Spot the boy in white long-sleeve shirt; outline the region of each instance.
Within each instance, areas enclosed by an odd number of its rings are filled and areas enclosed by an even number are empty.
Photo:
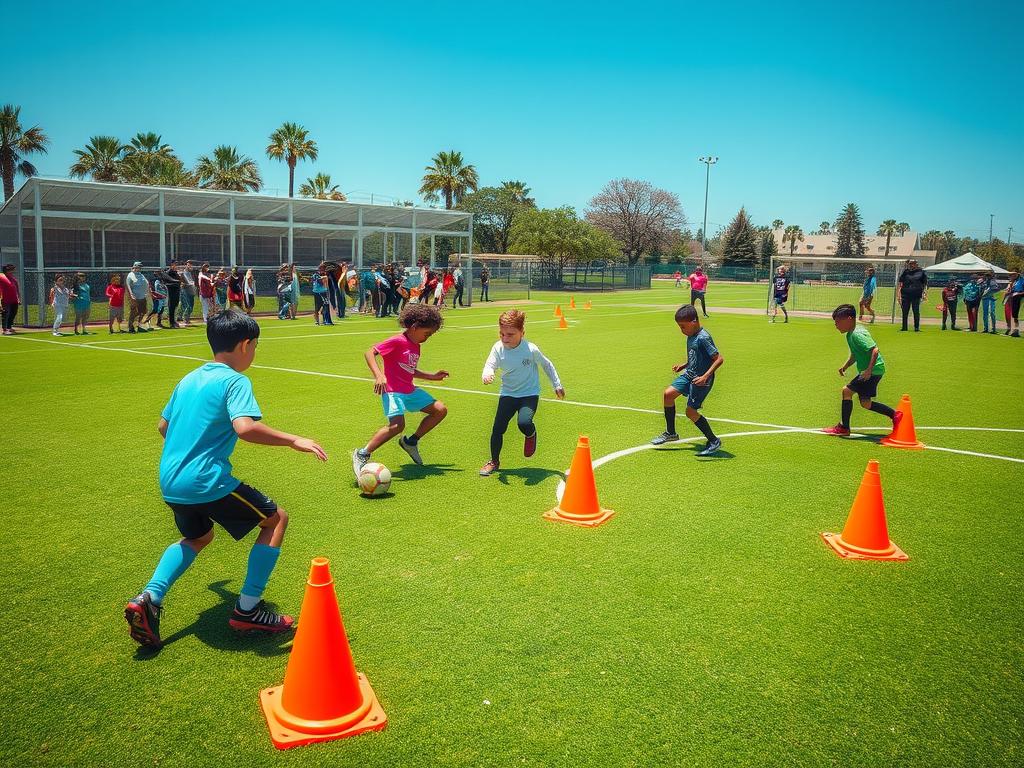
[[[517,415],[517,426],[524,436],[524,455],[530,458],[536,451],[537,431],[533,421],[539,402],[540,391],[539,368],[543,368],[559,399],[565,398],[565,393],[553,364],[544,356],[536,345],[524,340],[525,313],[510,309],[499,316],[499,340],[492,348],[483,369],[482,378],[484,384],[492,384],[497,369],[502,371],[499,399],[490,439],[491,458],[480,470],[480,476],[489,476],[498,469],[504,434],[513,415]]]

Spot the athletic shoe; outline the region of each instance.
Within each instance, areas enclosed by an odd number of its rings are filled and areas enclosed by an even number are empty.
[[[826,434],[838,436],[849,436],[851,433],[849,428],[843,427],[840,423],[832,427],[822,429],[821,431]]]
[[[53,335],[55,337],[61,337],[65,334],[63,334],[59,332],[53,332],[52,336]]]
[[[499,463],[492,460],[490,460],[479,470],[479,475],[484,477],[489,476],[500,468]]]
[[[720,450],[722,444],[720,439],[716,438],[707,443],[704,449],[697,452],[696,456],[702,457],[711,456]]]
[[[161,647],[163,643],[159,635],[159,624],[162,607],[152,602],[152,598],[148,592],[143,592],[129,601],[124,610],[124,615],[130,627],[130,637],[141,645],[157,648]]]
[[[292,629],[295,622],[294,617],[284,614],[278,614],[265,607],[265,601],[261,600],[251,611],[242,611],[236,604],[228,623],[233,629],[243,631],[255,631],[259,630],[271,632],[282,632]]]
[[[418,449],[418,442],[415,444],[409,442],[403,434],[399,441],[399,447],[402,449],[411,457],[415,464],[422,466],[423,462]]]
[[[358,480],[359,475],[362,468],[369,460],[370,454],[364,451],[364,449],[355,449],[352,454],[352,465],[354,474]]]
[[[533,435],[525,438],[524,443],[524,456],[528,458],[533,456],[536,450],[537,442],[537,432],[536,429]]]
[[[665,443],[679,440],[679,436],[677,433],[666,431],[650,440],[651,445],[661,445]]]
[[[895,432],[900,423],[904,417],[904,413],[901,411],[895,411],[892,419],[893,425],[893,432]]]
[[[1012,337],[1019,338],[1020,335],[1018,330],[1014,330],[1010,335]]]

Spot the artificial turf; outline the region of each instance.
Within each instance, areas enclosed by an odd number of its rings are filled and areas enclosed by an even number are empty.
[[[382,733],[277,753],[258,707],[258,689],[282,682],[288,658],[286,638],[236,636],[226,624],[250,548],[222,532],[168,595],[161,632],[169,644],[157,655],[138,652],[120,613],[177,532],[157,489],[158,415],[176,381],[208,356],[202,328],[134,336],[54,339],[46,334],[1,339],[8,546],[0,564],[0,647],[9,682],[0,759],[7,765],[788,765],[1020,765],[1022,665],[1021,463],[941,451],[908,452],[802,432],[728,436],[771,428],[714,419],[807,428],[836,422],[846,343],[828,320],[796,318],[787,325],[715,311],[715,305],[759,305],[721,287],[706,323],[726,360],[704,410],[725,442],[719,458],[696,459],[694,443],[639,451],[595,471],[602,504],[618,514],[591,531],[542,520],[580,434],[590,435],[595,458],[643,443],[663,429],[659,395],[685,353],[671,310],[684,291],[667,288],[593,296],[594,310],[570,312],[571,329],[555,331],[551,302],[568,303],[565,295],[533,294],[526,335],[556,363],[571,403],[541,403],[538,454],[526,461],[514,425],[507,434],[501,473],[480,479],[497,389],[479,383],[483,361],[496,336],[497,305],[447,312],[445,328],[424,345],[422,368],[452,371],[443,388],[425,384],[449,405],[449,418],[420,444],[427,466],[415,467],[393,443],[374,454],[395,473],[391,497],[365,500],[354,490],[347,453],[383,422],[361,352],[396,329],[392,319],[352,318],[333,329],[266,319],[251,379],[268,424],[318,439],[332,457],[324,466],[303,453],[238,443],[235,472],[287,508],[292,520],[267,599],[297,614],[311,557],[329,557],[357,667],[368,675],[390,720]],[[881,323],[871,328],[889,367],[878,398],[891,404],[909,392],[917,425],[1016,429],[1012,431],[919,430],[927,444],[1024,460],[1024,347],[1019,339],[925,329],[907,335]],[[906,563],[843,562],[819,539],[819,531],[841,529],[867,462],[880,461],[892,539],[911,556]],[[853,427],[883,427],[883,418],[856,408]],[[698,433],[680,416],[684,437]]]

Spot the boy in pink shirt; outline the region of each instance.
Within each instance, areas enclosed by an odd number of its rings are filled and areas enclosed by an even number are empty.
[[[707,275],[703,273],[702,268],[698,267],[688,278],[691,290],[691,299],[690,303],[695,307],[699,300],[704,318],[709,317],[706,311],[705,298],[705,293],[708,280]]]
[[[418,466],[424,464],[417,448],[419,440],[442,421],[447,414],[447,407],[424,390],[414,385],[414,378],[441,381],[450,374],[443,369],[431,374],[418,370],[421,345],[441,327],[443,321],[439,308],[424,304],[408,304],[398,318],[405,331],[373,346],[365,352],[365,359],[375,379],[374,392],[381,396],[383,411],[389,423],[377,431],[365,447],[352,451],[353,470],[357,478],[361,469],[369,460],[373,451],[405,430],[405,412],[421,411],[426,414],[413,436],[400,436],[399,445]],[[379,354],[383,363],[383,372],[376,359]]]

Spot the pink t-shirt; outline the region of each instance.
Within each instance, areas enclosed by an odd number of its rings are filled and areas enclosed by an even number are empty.
[[[413,342],[403,333],[390,338],[378,344],[374,348],[383,358],[385,376],[387,381],[386,391],[404,394],[413,392],[415,388],[413,375],[416,370],[420,356],[420,345]]]
[[[689,276],[690,285],[692,290],[699,291],[705,291],[708,279],[706,274],[699,274],[694,273]]]

